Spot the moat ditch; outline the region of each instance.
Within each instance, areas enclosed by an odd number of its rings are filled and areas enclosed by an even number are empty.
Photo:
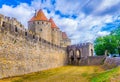
[[[117,67],[109,70],[105,70],[102,66],[64,66],[62,67],[56,68],[42,71],[34,73],[32,73],[20,76],[9,78],[4,79],[0,80],[0,82],[119,82],[120,80],[120,67]]]

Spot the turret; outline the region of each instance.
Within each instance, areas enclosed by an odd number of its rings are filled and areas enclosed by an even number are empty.
[[[71,40],[70,40],[65,32],[62,32],[62,36],[61,45],[63,47],[65,47],[71,44]]]
[[[30,20],[29,22],[28,20],[28,30],[29,30],[40,36],[42,38],[50,42],[51,42],[51,23],[50,23],[45,15],[41,9],[39,11],[35,13],[35,14]]]
[[[51,19],[50,17],[49,22],[51,22],[51,26],[52,32],[51,31],[52,39],[52,43],[57,44],[55,45],[60,45],[60,30],[59,29],[52,18]]]
[[[0,14],[0,27],[2,27],[2,24],[4,19],[4,15]]]

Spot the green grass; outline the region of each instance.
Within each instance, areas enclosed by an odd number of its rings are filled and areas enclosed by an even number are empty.
[[[102,72],[103,73],[92,74],[91,79],[90,77],[90,82],[110,82],[111,78],[114,78],[120,74],[120,67],[116,67],[116,68]],[[120,82],[120,78],[119,81]]]
[[[62,67],[56,68],[42,71],[35,73],[28,74],[24,75],[11,78],[7,78],[7,79],[0,80],[0,82],[110,82],[110,78],[111,79],[114,77],[116,77],[116,74],[120,74],[120,67],[118,67],[108,71],[106,71],[100,66],[64,66]]]

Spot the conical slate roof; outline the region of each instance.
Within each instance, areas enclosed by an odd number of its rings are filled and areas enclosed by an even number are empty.
[[[40,20],[44,21],[48,21],[48,20],[43,11],[42,10],[41,8],[36,14],[36,15],[32,17],[30,21],[40,21]]]

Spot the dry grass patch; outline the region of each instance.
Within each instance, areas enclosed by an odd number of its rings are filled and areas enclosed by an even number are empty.
[[[54,68],[56,69],[51,69],[43,71],[37,72],[38,73],[33,73],[29,74],[16,77],[6,79],[0,80],[0,82],[88,82],[89,80],[88,78],[90,77],[88,76],[94,73],[98,73],[102,71],[105,71],[100,67],[102,66],[63,66],[65,67]]]

